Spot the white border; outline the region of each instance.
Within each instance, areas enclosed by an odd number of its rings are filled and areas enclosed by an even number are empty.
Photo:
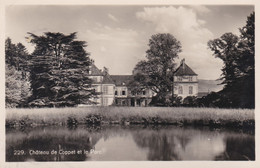
[[[259,142],[259,116],[260,111],[259,100],[259,89],[257,86],[260,86],[259,82],[260,72],[259,65],[260,61],[259,54],[260,39],[259,26],[259,19],[260,3],[255,0],[185,0],[137,0],[97,0],[93,1],[87,0],[43,0],[39,1],[33,0],[2,0],[0,3],[0,18],[1,22],[0,27],[0,56],[1,54],[0,61],[0,98],[1,98],[0,105],[0,150],[1,148],[0,157],[0,167],[7,168],[25,168],[33,167],[42,168],[47,168],[60,166],[64,168],[71,167],[83,168],[100,167],[104,168],[109,167],[117,168],[128,167],[147,167],[151,168],[166,167],[184,167],[193,168],[197,167],[224,168],[255,168],[260,167],[259,156],[259,146],[257,142]],[[255,69],[256,67],[256,104],[255,114],[256,118],[256,133],[255,137],[256,149],[256,161],[158,161],[116,161],[111,162],[103,161],[96,162],[92,161],[88,162],[22,162],[5,162],[5,129],[4,125],[5,121],[5,97],[4,93],[5,89],[4,57],[5,27],[5,6],[10,5],[171,5],[176,5],[249,5],[255,5],[255,20],[256,30],[255,35],[256,41],[255,45],[256,53],[255,58],[256,64]]]

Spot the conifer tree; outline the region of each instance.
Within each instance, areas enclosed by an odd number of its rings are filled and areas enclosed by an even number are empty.
[[[61,33],[56,33],[48,32],[41,36],[34,35],[36,34],[29,33],[30,37],[32,43],[36,45],[32,57],[31,73],[32,87],[33,92],[31,106],[74,106],[78,104],[85,103],[91,103],[90,98],[95,95],[95,91],[92,89],[91,84],[92,81],[87,77],[88,73],[88,69],[91,62],[89,55],[85,50],[86,42],[76,40],[76,33],[72,33],[68,35],[65,35]]]

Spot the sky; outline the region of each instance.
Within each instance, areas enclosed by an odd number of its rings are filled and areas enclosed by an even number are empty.
[[[239,35],[239,28],[243,27],[246,23],[247,16],[254,11],[254,6],[240,5],[221,5],[206,6],[198,5],[185,5],[181,6],[177,5],[165,5],[161,6],[149,5],[81,5],[77,6],[69,5],[65,6],[57,5],[14,5],[6,7],[6,13],[5,18],[6,22],[5,33],[6,37],[10,37],[13,43],[21,42],[25,45],[29,52],[33,51],[34,46],[26,41],[27,31],[41,36],[44,32],[61,32],[65,34],[69,34],[73,32],[77,32],[77,38],[87,42],[86,51],[90,53],[90,57],[95,61],[95,65],[99,68],[108,67],[110,75],[130,75],[137,62],[146,59],[146,51],[148,47],[149,40],[153,34],[162,33],[171,33],[175,38],[181,42],[182,48],[179,58],[175,60],[178,65],[184,57],[187,65],[191,67],[198,75],[198,79],[205,79],[214,80],[220,78],[223,62],[219,59],[214,57],[212,52],[207,46],[208,41],[219,37],[225,33],[230,32]]]

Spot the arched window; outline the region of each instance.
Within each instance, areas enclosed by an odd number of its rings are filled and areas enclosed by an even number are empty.
[[[183,94],[183,88],[184,87],[180,86],[178,88],[178,94]]]
[[[193,87],[191,86],[189,86],[189,94],[193,94]]]

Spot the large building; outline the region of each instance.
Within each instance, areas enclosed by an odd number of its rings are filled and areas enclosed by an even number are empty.
[[[185,63],[185,59],[183,59],[180,65],[175,72],[174,75],[173,84],[174,82],[174,94],[179,96],[183,98],[183,99],[188,96],[198,96],[198,75]]]
[[[119,106],[148,106],[151,101],[154,94],[153,93],[150,89],[140,89],[138,92],[134,91],[133,92],[133,87],[139,87],[137,86],[133,86],[130,84],[133,79],[133,75],[111,75],[111,77],[113,80],[115,84],[115,100],[114,105]]]
[[[97,106],[108,106],[113,104],[114,102],[115,94],[114,96],[115,85],[109,74],[107,74],[98,69],[93,63],[89,68],[89,72],[88,77],[93,80],[93,82],[92,86],[95,88],[96,92],[100,93],[97,97],[92,100],[93,101],[95,102]]]
[[[88,77],[93,80],[93,86],[97,92],[101,93],[95,98],[91,101],[95,101],[97,106],[108,106],[112,105],[119,106],[148,106],[152,99],[155,94],[151,89],[141,89],[137,92],[133,91],[133,87],[130,83],[133,81],[133,75],[110,75],[100,70],[93,64],[91,64]],[[186,64],[184,58],[180,65],[177,69],[174,74],[173,83],[173,94],[180,96],[184,99],[185,97],[190,96],[198,96],[198,75]],[[134,86],[135,88],[139,86]]]

